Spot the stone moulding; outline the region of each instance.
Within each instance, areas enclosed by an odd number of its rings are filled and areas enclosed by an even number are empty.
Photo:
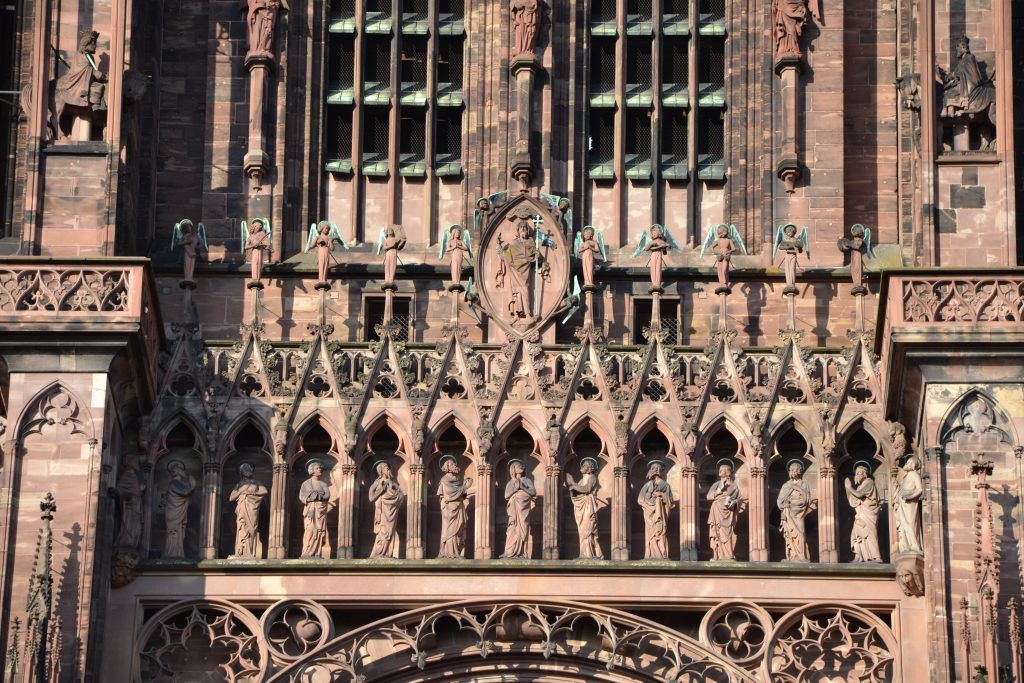
[[[903,306],[902,311],[903,319],[907,322],[935,323],[940,322],[1019,322],[1024,320],[1024,275],[1013,278],[913,278],[909,278],[901,281]]]

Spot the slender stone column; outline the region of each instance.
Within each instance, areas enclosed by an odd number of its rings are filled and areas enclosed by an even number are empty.
[[[802,176],[802,171],[798,143],[799,134],[798,129],[800,106],[800,83],[799,79],[802,66],[802,58],[798,56],[786,56],[778,59],[775,69],[780,78],[781,130],[782,139],[778,164],[776,168],[776,176],[783,181],[787,193],[795,192],[796,185]]]
[[[203,484],[203,496],[200,521],[200,559],[215,559],[217,555],[217,544],[219,533],[218,515],[219,511],[220,485],[221,468],[218,462],[206,462],[203,467],[204,471]]]
[[[699,538],[699,509],[700,492],[698,488],[697,469],[691,464],[687,464],[682,467],[681,487],[679,504],[680,526],[680,560],[687,561],[693,561],[698,559]]]
[[[285,559],[287,555],[285,532],[286,511],[287,503],[287,476],[289,468],[286,463],[274,463],[273,468],[272,482],[270,494],[270,507],[268,553],[268,559]]]
[[[531,54],[523,54],[514,58],[510,67],[515,84],[515,98],[516,106],[515,119],[511,124],[515,137],[515,148],[512,160],[512,176],[520,182],[524,191],[531,184],[534,174],[530,143],[532,127],[532,97],[536,78],[541,68],[535,56]]]
[[[414,463],[409,466],[410,472],[410,480],[407,501],[407,534],[406,555],[408,559],[424,559],[424,536],[423,519],[425,504],[424,477],[424,465],[420,463]]]
[[[768,512],[767,507],[767,472],[760,457],[754,458],[750,469],[751,480],[749,495],[749,511],[748,516],[749,532],[750,562],[766,562],[769,558],[767,539]]]
[[[143,503],[143,523],[141,536],[142,558],[149,558],[152,540],[152,527],[153,497],[155,490],[153,475],[153,463],[142,459],[149,456],[141,456],[140,461],[140,468],[142,480],[145,484],[146,488],[142,495]],[[11,449],[5,452],[14,453],[14,445]]]
[[[614,470],[614,484],[611,504],[612,508],[612,539],[611,560],[629,560],[628,528],[629,504],[627,499],[628,491],[628,468],[624,466],[616,466]]]
[[[493,467],[486,462],[477,467],[477,478],[475,489],[476,506],[475,523],[475,546],[474,559],[492,559],[494,542],[494,524],[493,501],[494,496],[493,475]]]
[[[559,530],[561,467],[557,465],[550,465],[545,468],[544,494],[543,507],[543,548],[542,557],[546,560],[554,560],[559,559]]]
[[[347,462],[340,465],[342,473],[341,486],[338,503],[338,545],[336,553],[337,559],[350,559],[354,557],[355,544],[354,521],[356,482],[356,467],[354,463]]]
[[[825,563],[838,563],[839,557],[836,536],[837,529],[836,516],[835,467],[830,464],[824,464],[819,467],[818,475],[818,505],[819,561]]]
[[[251,182],[253,189],[259,191],[270,170],[270,158],[266,150],[264,123],[264,113],[266,109],[266,92],[273,61],[268,55],[253,55],[246,58],[250,79],[248,150],[243,159],[244,172]]]

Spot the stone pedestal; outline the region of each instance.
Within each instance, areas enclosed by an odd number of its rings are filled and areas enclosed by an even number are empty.
[[[273,63],[270,57],[265,55],[252,55],[246,58],[246,67],[249,72],[250,89],[249,106],[249,126],[248,149],[243,158],[243,169],[246,176],[250,179],[253,191],[259,191],[262,187],[263,181],[270,173],[270,159],[265,149],[264,116],[266,108],[266,92]]]
[[[515,84],[515,119],[511,126],[515,133],[515,146],[511,161],[511,175],[520,182],[523,190],[531,184],[534,174],[534,166],[532,162],[530,143],[532,127],[532,95],[536,78],[541,68],[535,56],[527,54],[515,57],[510,67]]]
[[[776,175],[784,184],[787,193],[793,193],[798,182],[802,176],[801,163],[798,143],[800,103],[800,76],[804,61],[798,56],[780,57],[776,62],[775,69],[781,80],[780,93],[780,129],[781,137]]]

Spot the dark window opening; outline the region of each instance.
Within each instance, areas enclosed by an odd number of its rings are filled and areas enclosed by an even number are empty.
[[[644,40],[630,39],[627,45],[627,53],[626,76],[627,84],[638,85],[648,88],[651,86],[653,73],[652,64],[652,53],[651,48],[652,44],[650,40]]]
[[[461,88],[463,75],[463,46],[461,40],[439,39],[437,71],[438,83],[450,83]]]
[[[449,155],[455,159],[461,158],[462,110],[457,110],[445,110],[437,119],[437,134],[435,143],[438,155]]]
[[[388,152],[389,133],[388,114],[386,110],[382,111],[374,109],[369,109],[364,112],[363,129],[363,154],[383,155],[385,158]]]
[[[426,39],[417,39],[405,38],[402,45],[401,64],[401,79],[403,83],[425,83],[427,70],[427,51]]]
[[[705,84],[717,89],[722,88],[724,84],[725,67],[724,62],[724,41],[720,39],[706,38],[699,42],[699,81],[703,88]]]
[[[330,48],[330,56],[328,70],[328,79],[331,90],[341,90],[351,88],[354,82],[354,42],[350,36],[332,36]]]
[[[616,4],[615,0],[596,0],[592,7],[592,12],[591,21],[595,23],[616,22]]]
[[[594,111],[591,115],[590,137],[588,148],[588,152],[592,163],[610,163],[614,156],[614,113]]]
[[[366,13],[384,13],[390,15],[391,11],[391,5],[390,0],[366,0]]]
[[[688,41],[684,39],[666,39],[663,44],[664,46],[662,67],[663,71],[662,83],[687,84],[689,76],[688,59],[689,61]]]
[[[445,14],[449,14],[456,18],[462,18],[464,14],[464,0],[439,0],[438,5],[438,12],[443,15]]]
[[[676,21],[681,21],[688,18],[689,4],[688,0],[664,0],[663,5],[663,13],[665,18]]]
[[[712,22],[723,21],[725,17],[725,0],[700,0],[699,5],[700,18],[702,22]]]
[[[591,88],[596,91],[609,91],[614,89],[616,69],[615,46],[614,41],[601,40],[594,42],[591,51]]]
[[[425,16],[428,10],[427,4],[427,0],[402,0],[402,12],[405,14],[421,14]]]
[[[672,157],[665,160],[669,163],[685,163],[687,155],[688,141],[688,123],[686,110],[678,109],[664,109],[661,127],[661,148],[663,157]]]
[[[385,84],[390,84],[391,51],[390,40],[385,38],[374,37],[366,37],[366,46],[365,63],[363,67],[364,79],[368,82],[373,82]]]
[[[722,115],[713,111],[702,111],[699,121],[698,151],[702,165],[723,163],[724,155],[724,123]]]
[[[659,307],[661,327],[667,332],[663,343],[671,345],[680,344],[679,322],[679,300],[661,299]],[[643,336],[643,328],[650,328],[653,311],[653,300],[646,298],[634,298],[633,340],[634,345],[647,343]]]
[[[353,113],[350,107],[328,109],[328,128],[326,144],[327,148],[327,158],[328,162],[338,161],[351,159],[352,131],[352,125]]]
[[[426,111],[403,107],[400,125],[400,152],[404,155],[410,154],[422,158],[425,148],[425,127]]]
[[[643,18],[651,18],[653,14],[651,0],[628,0],[627,5],[627,14],[631,16],[635,16]]]
[[[382,297],[367,297],[365,301],[365,316],[364,341],[379,341],[381,337],[378,329],[383,325],[384,320],[386,299]],[[409,332],[411,323],[411,299],[404,297],[393,297],[392,306],[393,340],[400,342],[408,342],[410,338]]]
[[[651,151],[651,113],[646,110],[629,110],[626,117],[625,150],[626,155],[635,155],[641,159],[649,159]]]

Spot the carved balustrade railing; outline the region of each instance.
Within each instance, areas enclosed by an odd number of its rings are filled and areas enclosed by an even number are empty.
[[[890,322],[921,323],[988,323],[1021,322],[1024,318],[1024,273],[980,274],[974,275],[926,276],[896,275],[890,280],[891,294],[889,313],[894,317]]]

